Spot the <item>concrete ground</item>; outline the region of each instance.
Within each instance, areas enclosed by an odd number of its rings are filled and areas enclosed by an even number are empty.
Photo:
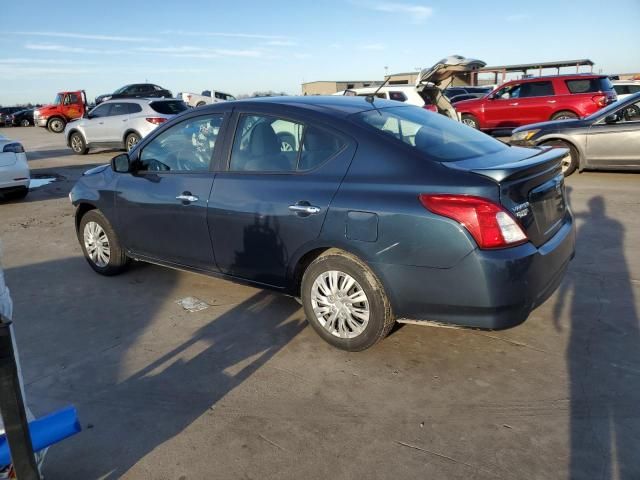
[[[83,260],[73,229],[73,209],[66,196],[83,169],[109,161],[114,151],[73,157],[61,137],[38,128],[0,129],[26,146],[33,174],[61,176],[59,181],[33,191],[25,201],[0,204],[0,237],[4,244],[4,266],[15,303],[15,319],[29,402],[38,415],[69,404],[76,404],[85,431],[51,449],[44,468],[47,479],[280,479],[289,478],[374,479],[640,479],[640,335],[638,315],[640,289],[640,178],[637,174],[592,172],[571,176],[567,182],[578,226],[578,253],[561,288],[521,326],[501,333],[405,325],[371,350],[356,354],[339,351],[324,343],[306,323],[299,305],[292,299],[216,279],[140,264],[119,277],[98,277]],[[196,313],[187,312],[175,302],[190,295],[206,301],[211,307]]]

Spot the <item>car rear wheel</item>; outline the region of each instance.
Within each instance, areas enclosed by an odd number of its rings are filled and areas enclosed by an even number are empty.
[[[20,123],[21,126],[23,127],[27,127],[31,125],[31,122],[27,119],[23,119]]]
[[[126,150],[129,151],[139,142],[141,138],[138,134],[134,133],[131,133],[126,137],[125,142]]]
[[[62,133],[64,130],[66,123],[63,119],[58,117],[53,117],[55,118],[52,118],[48,121],[47,126],[50,131],[54,133]]]
[[[85,258],[91,267],[98,273],[107,276],[115,275],[122,272],[127,266],[129,260],[124,251],[114,230],[104,215],[99,210],[91,210],[82,217],[78,233],[78,237],[82,247]]]
[[[21,187],[14,190],[4,193],[4,198],[8,200],[22,200],[28,195],[29,191],[28,187]]]
[[[562,111],[555,113],[551,118],[552,121],[557,120],[561,120],[574,119],[578,118],[578,115],[570,111]]]
[[[463,114],[461,120],[462,123],[475,129],[479,129],[479,124],[478,119],[474,116],[470,114]]]
[[[569,153],[567,157],[563,158],[561,167],[563,175],[566,177],[570,176],[576,169],[579,165],[579,155],[577,149],[572,145],[567,142],[560,140],[552,140],[547,142],[542,143],[541,145],[565,148],[569,149]]]
[[[78,155],[83,155],[87,153],[88,149],[86,146],[86,143],[82,135],[78,132],[74,132],[71,136],[69,140],[70,145],[73,152]]]
[[[320,336],[331,345],[340,349],[350,351],[359,351],[367,349],[388,335],[395,322],[387,296],[380,282],[366,265],[354,256],[336,249],[331,249],[320,256],[310,264],[303,275],[301,287],[301,299],[308,321]]]

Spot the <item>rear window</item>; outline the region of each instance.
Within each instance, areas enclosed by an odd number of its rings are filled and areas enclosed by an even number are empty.
[[[442,162],[457,161],[498,152],[508,148],[505,144],[487,135],[448,118],[443,115],[433,113],[417,107],[393,107],[395,108],[377,109],[359,113],[354,116],[358,121],[378,130],[391,139],[406,144],[419,150],[432,159]]]
[[[163,114],[171,115],[172,114],[177,114],[184,111],[188,108],[186,104],[182,101],[176,100],[172,101],[152,102],[149,104],[152,109],[158,113]]]
[[[602,77],[600,78],[594,78],[580,79],[566,80],[566,85],[571,94],[589,93],[603,91],[608,91],[613,89],[613,85],[607,77]]]

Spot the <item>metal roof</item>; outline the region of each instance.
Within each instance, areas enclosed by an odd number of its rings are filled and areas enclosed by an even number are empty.
[[[578,59],[576,60],[570,60],[547,62],[532,63],[496,66],[487,66],[480,69],[480,71],[492,71],[497,70],[516,71],[520,71],[543,68],[553,68],[572,67],[578,65],[582,66],[586,65],[591,66],[595,64],[589,59]]]
[[[315,80],[317,81],[303,82],[302,85],[304,85],[316,83],[377,83],[375,82],[381,83],[381,81],[379,80]]]

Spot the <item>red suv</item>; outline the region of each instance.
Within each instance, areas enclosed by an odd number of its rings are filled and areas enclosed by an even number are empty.
[[[462,101],[454,105],[461,117],[462,122],[474,128],[484,130],[509,129],[528,124],[553,120],[577,118],[587,116],[617,99],[613,86],[607,76],[586,74],[567,75],[530,78],[507,82],[486,96],[478,99]]]

